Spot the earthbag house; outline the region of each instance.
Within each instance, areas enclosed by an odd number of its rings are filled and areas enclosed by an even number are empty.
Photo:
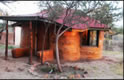
[[[0,20],[1,19],[9,21],[14,21],[17,23],[13,24],[14,27],[19,26],[21,27],[21,39],[20,48],[16,48],[12,50],[12,56],[15,58],[25,56],[29,56],[29,54],[31,59],[31,56],[38,56],[40,59],[41,57],[41,52],[43,45],[43,39],[46,27],[44,24],[45,23],[50,24],[50,26],[46,35],[44,48],[43,55],[43,62],[48,61],[54,61],[55,57],[55,40],[54,29],[55,27],[54,24],[46,22],[45,19],[46,18],[41,18],[41,14],[32,14],[34,15],[22,16],[0,16]],[[102,53],[104,36],[104,31],[109,29],[107,25],[98,23],[95,22],[99,22],[93,19],[89,22],[90,27],[88,28],[83,24],[72,26],[72,28],[64,33],[60,38],[59,41],[59,45],[60,59],[66,61],[77,61],[83,59],[99,59],[102,57]],[[56,28],[57,28],[63,23],[59,20],[56,20],[57,27]],[[66,26],[64,28],[68,27],[70,26]]]

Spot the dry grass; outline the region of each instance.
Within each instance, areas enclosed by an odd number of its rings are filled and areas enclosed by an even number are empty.
[[[117,63],[115,63],[112,65],[110,65],[110,69],[113,70],[111,71],[118,75],[124,76],[123,75],[123,52],[115,51],[103,51],[103,55],[108,56],[110,56],[110,58],[113,57],[113,59],[117,61]]]
[[[103,54],[118,54],[116,55],[121,54],[122,54],[122,52],[116,51],[105,51],[104,49]]]
[[[117,64],[113,66],[112,66],[111,70],[112,68],[112,71],[118,75],[124,76],[123,75],[123,64],[121,63],[119,64]]]

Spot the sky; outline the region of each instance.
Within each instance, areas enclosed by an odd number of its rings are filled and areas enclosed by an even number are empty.
[[[6,11],[11,15],[18,15],[29,14],[36,13],[40,11],[37,5],[37,3],[40,1],[19,1],[12,3],[7,6],[11,8],[8,8],[4,6],[5,5],[0,4],[0,8],[1,8]],[[123,25],[123,17],[121,20],[114,23],[116,26],[117,27],[122,27]],[[118,6],[118,7],[122,7],[123,10],[123,1],[119,1]]]

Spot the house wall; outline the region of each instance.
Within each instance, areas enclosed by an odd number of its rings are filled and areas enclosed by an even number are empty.
[[[59,43],[59,49],[61,58],[66,61],[75,61],[80,59],[80,37],[78,32],[72,31],[70,32],[69,31],[65,32],[60,38]]]
[[[20,47],[23,48],[29,48],[30,46],[30,35],[29,24],[28,23],[24,23],[23,25],[22,23],[21,32],[21,38]]]
[[[104,39],[104,31],[100,31],[99,36],[99,38],[98,47],[88,46],[83,46],[79,45],[81,44],[80,40],[81,42],[80,38],[79,33],[80,32],[72,30],[71,32],[68,31],[66,32],[60,37],[59,41],[59,45],[60,59],[66,61],[76,61],[82,59],[98,59],[102,58],[103,41]],[[51,32],[50,45],[51,45],[50,48],[54,49],[55,52],[55,37]]]
[[[103,41],[104,39],[104,31],[100,31],[99,36],[99,43],[98,47],[84,46],[80,46],[80,36],[78,31],[71,30],[73,31],[70,32],[68,31],[63,34],[60,38],[59,41],[59,45],[60,59],[61,59],[65,61],[76,61],[82,59],[100,59],[102,56]],[[51,62],[53,58],[53,56],[54,56],[55,59],[55,42],[54,27],[51,27],[54,25],[51,25],[51,26],[46,37],[45,43],[45,47],[44,52],[45,54],[45,51],[50,52],[47,50],[51,50],[54,52],[49,54],[53,54],[54,55],[52,56],[50,56],[46,55],[50,58],[51,57]],[[30,46],[30,31],[28,26],[30,25],[28,23],[24,23],[26,24],[23,24],[22,28],[21,41],[21,47],[24,48],[29,48]],[[38,23],[37,30],[37,36],[38,38],[37,43],[38,51],[41,51],[42,49],[42,43],[44,35],[45,29],[44,25],[42,23]],[[35,33],[35,31],[36,25],[33,25],[33,31],[34,29],[33,33]],[[35,42],[35,39],[34,40]]]
[[[80,39],[79,32],[75,31],[66,31],[59,39],[58,45],[59,47],[59,51],[60,59],[64,61],[76,61],[80,59]],[[50,28],[50,49],[53,49],[55,55],[55,43],[56,45],[55,40],[56,35],[55,37],[53,29],[54,31],[54,28],[53,28],[51,26],[52,30]]]
[[[42,23],[39,23],[37,29],[37,35],[38,47],[38,51],[41,51],[43,46],[43,41],[45,33],[45,28],[47,28],[43,26],[46,26]],[[48,36],[49,31],[48,31],[45,38],[44,50],[46,50],[50,48],[49,45],[49,34]]]
[[[45,27],[42,26],[45,26],[41,23],[37,23],[37,27],[36,24],[33,24],[33,36],[34,34],[33,39],[34,44],[35,42],[35,36],[37,36],[37,49],[38,51],[42,50],[43,39],[45,31]],[[22,30],[21,35],[21,42],[20,47],[23,48],[30,48],[30,34],[29,23],[25,23],[22,25],[22,28],[21,32]],[[49,38],[48,33],[45,40],[45,45],[44,49],[49,49],[49,47],[48,38]],[[35,34],[36,30],[36,26],[37,28],[37,34]],[[35,46],[33,43],[33,48]]]
[[[13,43],[14,45],[14,39],[13,41],[14,38],[13,37],[14,33],[12,32],[8,34],[8,44],[12,45]],[[2,32],[1,39],[0,40],[0,44],[5,44],[6,36],[6,32]]]

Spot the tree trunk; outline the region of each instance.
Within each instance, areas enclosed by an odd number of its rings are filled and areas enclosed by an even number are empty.
[[[63,71],[61,67],[59,55],[59,51],[58,42],[61,35],[65,33],[63,32],[65,32],[69,29],[71,28],[69,27],[67,28],[60,33],[61,30],[63,26],[63,24],[59,29],[56,35],[56,56],[57,66],[60,72],[62,72]]]
[[[60,37],[56,36],[56,56],[57,66],[60,72],[62,72],[62,70],[60,62],[59,54],[58,43],[59,38]]]

